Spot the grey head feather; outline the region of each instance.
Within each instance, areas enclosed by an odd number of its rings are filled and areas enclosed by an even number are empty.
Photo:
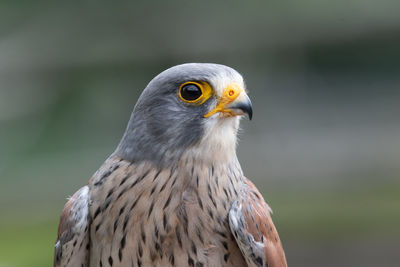
[[[184,103],[178,96],[178,91],[181,84],[188,81],[204,81],[209,83],[213,87],[217,79],[222,76],[227,77],[239,75],[236,71],[224,65],[205,63],[189,63],[175,66],[164,71],[151,80],[140,96],[131,115],[127,128],[123,137],[114,154],[126,160],[134,162],[143,161],[143,160],[156,162],[158,164],[170,164],[177,160],[188,147],[197,145],[204,133],[205,114],[207,114],[216,103],[215,95],[199,106]]]

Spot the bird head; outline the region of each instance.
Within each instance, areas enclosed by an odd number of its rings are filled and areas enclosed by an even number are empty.
[[[204,160],[227,160],[231,157],[236,157],[235,150],[240,118],[245,115],[252,119],[252,104],[247,94],[242,76],[232,68],[217,64],[195,63],[189,63],[172,67],[157,75],[147,86],[139,98],[132,114],[125,133],[115,153],[122,158],[132,161],[150,160],[168,164],[172,161],[177,160],[185,154]]]

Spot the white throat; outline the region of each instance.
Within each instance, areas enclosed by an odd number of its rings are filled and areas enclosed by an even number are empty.
[[[240,117],[231,117],[219,118],[219,114],[216,114],[208,119],[204,126],[205,130],[204,129],[205,134],[199,143],[185,152],[185,156],[192,157],[205,163],[226,163],[230,162],[236,158],[236,152],[237,134],[239,127]]]

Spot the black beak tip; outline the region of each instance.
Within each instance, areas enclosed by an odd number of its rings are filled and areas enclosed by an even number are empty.
[[[244,102],[238,103],[232,107],[230,108],[240,109],[243,113],[248,115],[249,120],[252,120],[253,114],[252,104],[249,98],[248,101]]]
[[[250,99],[250,98],[247,97],[247,101],[242,104],[242,111],[248,115],[249,120],[252,120],[253,114],[253,110],[252,103]]]
[[[249,120],[252,120],[253,115],[253,111],[251,106],[250,109],[249,108],[247,115],[248,113]]]

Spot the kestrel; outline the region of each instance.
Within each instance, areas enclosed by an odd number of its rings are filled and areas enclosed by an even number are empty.
[[[191,63],[176,66],[166,70],[157,76],[147,85],[136,104],[123,137],[115,151],[94,174],[87,185],[78,190],[67,202],[61,215],[55,251],[54,266],[257,266],[287,266],[284,252],[278,234],[270,216],[271,210],[255,186],[244,176],[236,155],[237,134],[240,118],[246,115],[252,119],[252,104],[246,92],[242,76],[232,68],[216,64]]]

